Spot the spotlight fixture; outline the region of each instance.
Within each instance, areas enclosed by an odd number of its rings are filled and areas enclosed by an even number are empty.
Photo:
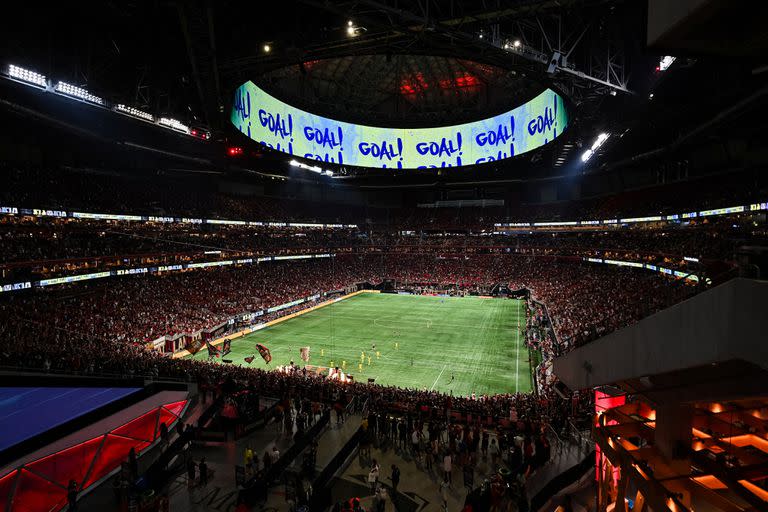
[[[518,39],[516,39],[513,44],[515,48],[519,48],[521,45],[522,44],[520,40]]]
[[[588,149],[582,154],[581,158],[582,162],[587,162],[593,155],[596,150],[603,145],[605,141],[609,138],[610,134],[604,132],[599,134],[597,138],[592,145],[590,149]]]
[[[176,119],[163,117],[158,121],[160,125],[163,125],[184,133],[189,134],[189,128]]]
[[[43,87],[47,86],[46,76],[17,66],[9,64],[8,73],[10,77],[18,80]]]
[[[123,104],[118,104],[114,106],[114,110],[124,114],[151,122],[154,122],[154,117],[150,114],[130,106],[127,106]]]
[[[263,48],[264,53],[270,53],[271,51],[271,45],[269,44],[265,44],[264,43]]]
[[[65,82],[59,81],[55,87],[55,90],[60,93],[72,97],[82,99],[82,100],[100,105],[104,105],[104,100],[101,98],[90,93],[85,89],[69,84]]]

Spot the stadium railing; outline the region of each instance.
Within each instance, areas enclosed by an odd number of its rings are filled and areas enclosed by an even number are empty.
[[[317,438],[330,422],[330,410],[326,410],[323,414],[320,420],[304,433],[304,435],[282,454],[276,463],[271,466],[260,480],[257,477],[253,477],[244,484],[244,488],[240,492],[238,501],[243,501],[248,504],[253,505],[262,497],[258,494],[264,490],[261,484],[266,484],[267,487],[281,476],[288,467],[309,445],[313,441]]]
[[[332,504],[329,485],[333,477],[347,464],[355,450],[359,445],[364,435],[363,430],[360,427],[355,433],[336,454],[333,458],[319,473],[312,483],[313,495],[313,500],[309,507],[312,512],[326,511]]]

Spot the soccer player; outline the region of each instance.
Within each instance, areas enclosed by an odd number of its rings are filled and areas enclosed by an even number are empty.
[[[346,360],[343,360],[342,363],[342,369],[345,370],[346,370]]]
[[[375,342],[372,342],[371,349],[373,351],[377,350],[376,349],[376,345]]]
[[[362,362],[365,358],[365,352],[363,351],[361,351],[361,360]]]
[[[397,342],[395,342],[395,349],[398,350],[399,348],[399,343]]]
[[[380,352],[378,351],[376,351],[376,358],[379,359],[380,357]]]
[[[371,364],[371,356],[369,356],[371,355],[367,356],[367,360],[369,367]]]
[[[321,357],[324,356],[324,349],[321,348]]]
[[[360,363],[358,365],[358,370],[361,374],[363,370],[363,365],[364,364]]]
[[[334,362],[332,359],[329,364],[329,368],[333,368],[335,367]]]

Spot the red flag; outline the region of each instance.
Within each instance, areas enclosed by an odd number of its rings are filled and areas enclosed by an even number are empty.
[[[200,339],[196,339],[189,342],[185,347],[185,348],[189,353],[194,355],[195,354],[199,351],[200,351],[203,346],[203,344]]]
[[[258,343],[257,342],[256,347],[259,352],[261,356],[265,361],[268,365],[271,362],[272,358],[270,350],[265,345]]]
[[[253,356],[245,357],[244,360],[249,364],[251,364],[255,357],[255,355],[251,355]]]
[[[206,341],[206,345],[208,349],[209,354],[209,358],[210,356],[219,357],[221,354],[220,349],[211,345],[209,341]]]

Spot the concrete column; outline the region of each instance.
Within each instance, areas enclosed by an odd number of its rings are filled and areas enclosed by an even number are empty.
[[[657,406],[656,412],[655,444],[660,451],[669,461],[682,460],[687,460],[692,441],[692,427],[693,407],[683,404],[664,404]]]

